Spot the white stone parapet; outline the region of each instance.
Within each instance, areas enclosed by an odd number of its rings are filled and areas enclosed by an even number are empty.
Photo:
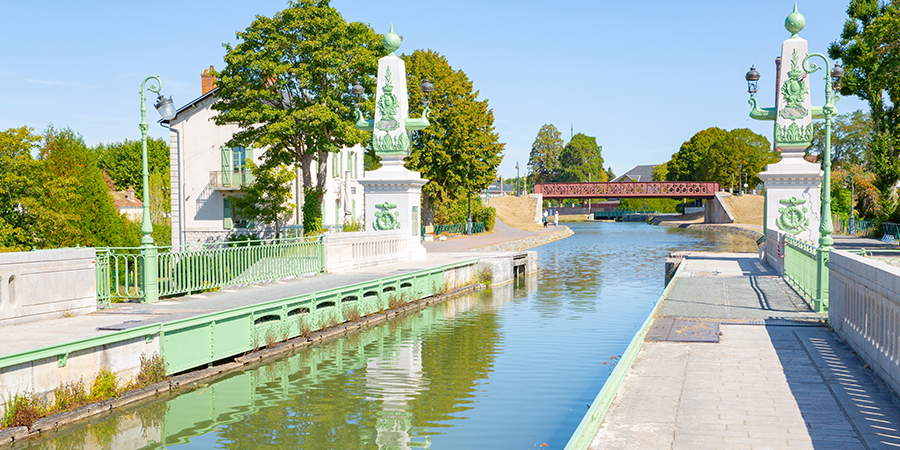
[[[829,266],[829,323],[837,334],[849,345],[896,394],[900,395],[900,269],[875,259],[866,258],[843,251],[831,251]]]
[[[0,253],[0,325],[11,325],[39,320],[58,318],[64,315],[89,313],[97,309],[95,265],[96,251],[92,248],[73,248],[5,253]]]
[[[328,233],[324,235],[324,241],[326,271],[330,273],[350,271],[356,269],[406,261],[409,254],[409,240],[405,233],[398,231],[376,232],[370,231],[356,232]]]

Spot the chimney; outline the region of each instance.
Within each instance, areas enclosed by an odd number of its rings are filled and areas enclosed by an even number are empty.
[[[132,186],[129,186],[127,190],[126,189],[125,199],[134,200],[135,198],[135,191]]]
[[[216,87],[216,78],[209,73],[214,70],[214,67],[211,65],[208,70],[206,70],[201,74],[202,86],[202,95],[204,95]]]

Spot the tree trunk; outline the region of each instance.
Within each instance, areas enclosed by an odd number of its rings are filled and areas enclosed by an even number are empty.
[[[422,202],[421,223],[425,226],[434,226],[434,211],[433,207],[431,203],[430,196],[427,191],[422,191]]]

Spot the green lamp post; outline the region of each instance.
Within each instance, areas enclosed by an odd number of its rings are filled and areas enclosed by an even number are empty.
[[[149,126],[146,120],[146,106],[145,89],[159,95],[155,106],[160,115],[166,120],[174,119],[175,109],[171,97],[165,98],[160,94],[161,84],[158,76],[148,76],[142,83],[140,91],[141,97],[141,121],[139,125],[142,135],[142,176],[143,186],[142,193],[143,211],[141,227],[142,236],[140,249],[142,265],[141,273],[142,277],[143,302],[155,302],[159,299],[158,268],[157,262],[158,252],[151,235],[153,230],[150,214],[149,203],[149,173],[148,166],[147,133]],[[156,83],[147,84],[152,78]]]
[[[812,74],[822,68],[808,60],[812,57],[821,58],[825,65],[825,104],[822,108],[825,121],[825,138],[823,154],[823,169],[824,175],[822,187],[822,199],[819,243],[817,251],[817,278],[816,295],[817,299],[828,299],[828,264],[829,254],[833,247],[833,226],[831,208],[831,194],[830,190],[831,178],[831,131],[832,119],[838,113],[835,104],[840,98],[835,91],[840,88],[840,82],[844,74],[843,68],[836,64],[831,71],[831,61],[821,53],[810,53],[803,59],[802,68],[806,74]],[[827,309],[826,303],[817,309]]]

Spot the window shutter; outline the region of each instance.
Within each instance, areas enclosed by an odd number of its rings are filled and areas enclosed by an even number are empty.
[[[233,174],[232,159],[233,157],[231,148],[223,146],[221,149],[222,175],[222,181],[224,186],[230,186],[232,183],[232,172]]]
[[[224,196],[223,201],[223,229],[229,229],[233,228],[232,209],[230,199]]]
[[[244,160],[242,166],[244,170],[243,179],[242,185],[247,185],[251,184],[254,180],[252,175],[249,169],[247,164],[250,162],[255,162],[253,159],[253,147],[246,147],[244,155]]]

